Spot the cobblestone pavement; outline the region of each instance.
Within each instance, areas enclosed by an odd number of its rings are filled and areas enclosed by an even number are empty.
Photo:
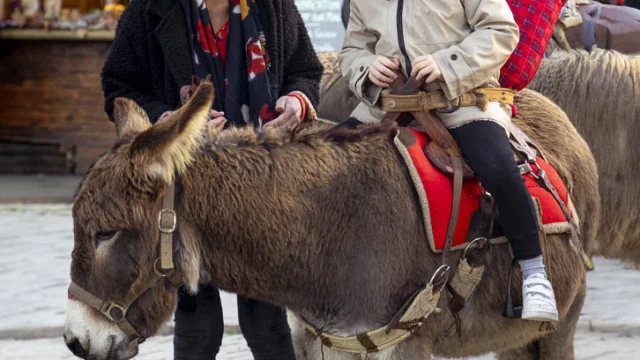
[[[3,286],[0,298],[0,360],[72,359],[61,339],[62,327],[65,315],[66,291],[69,281],[70,256],[73,245],[70,205],[0,205],[0,282]],[[576,353],[578,359],[640,359],[640,276],[640,272],[627,269],[618,261],[597,258],[596,270],[588,275],[588,294],[576,337]],[[151,339],[141,347],[140,360],[171,359],[173,337],[166,335]],[[248,359],[252,358],[241,335],[230,335],[225,337],[219,359]],[[225,324],[233,326],[238,324],[234,294],[222,294]]]
[[[612,333],[595,333],[582,330],[577,333],[575,347],[577,360],[635,360],[639,359],[640,343],[638,338],[617,335]],[[49,338],[33,340],[0,340],[0,360],[34,360],[38,359],[57,360],[70,360],[75,359],[65,347],[61,338]],[[162,336],[149,339],[140,349],[140,353],[135,360],[172,360],[172,336]],[[222,347],[216,359],[223,360],[251,360],[252,357],[241,335],[224,336]],[[467,360],[492,360],[496,358],[491,355],[480,357],[470,358]]]
[[[20,341],[16,341],[6,340],[0,341],[0,359],[5,360],[33,360],[37,359],[58,360],[71,360],[76,359],[65,346],[61,337],[56,339],[51,338],[43,339]],[[139,360],[171,360],[173,352],[172,343],[173,336],[163,336],[149,339],[140,347],[140,354],[134,359]],[[244,340],[241,335],[224,336],[222,347],[216,359],[225,360],[251,360],[252,358]]]

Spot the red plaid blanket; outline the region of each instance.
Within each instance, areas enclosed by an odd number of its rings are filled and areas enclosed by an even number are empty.
[[[500,82],[502,87],[520,90],[528,85],[535,75],[539,67],[549,41],[553,33],[553,29],[566,0],[507,0],[513,13],[520,30],[520,38],[518,46],[501,70]]]

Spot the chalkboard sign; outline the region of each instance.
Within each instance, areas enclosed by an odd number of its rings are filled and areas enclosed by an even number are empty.
[[[317,52],[332,51],[340,51],[344,38],[344,27],[341,16],[342,4],[342,0],[294,0],[297,7],[301,14],[306,26],[315,49]]]

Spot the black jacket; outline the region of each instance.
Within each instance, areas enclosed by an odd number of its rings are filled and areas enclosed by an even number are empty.
[[[624,3],[624,5],[630,7],[638,9],[640,9],[640,0],[625,0]]]
[[[180,106],[179,92],[181,87],[192,83],[193,70],[188,29],[185,14],[191,0],[133,0],[127,7],[120,20],[114,41],[102,70],[102,85],[105,97],[105,111],[113,121],[113,103],[118,96],[131,99],[144,109],[153,123],[166,111],[174,110]],[[293,0],[256,0],[260,11],[261,25],[264,31],[274,77],[281,96],[294,91],[302,91],[316,107],[319,100],[319,82],[323,72],[323,68],[315,53],[304,24]]]

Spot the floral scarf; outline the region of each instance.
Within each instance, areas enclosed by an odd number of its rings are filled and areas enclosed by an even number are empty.
[[[194,85],[211,74],[214,84],[216,93],[213,109],[224,112],[229,124],[239,126],[250,124],[260,127],[262,123],[274,119],[276,115],[275,107],[277,91],[270,68],[269,56],[266,50],[264,34],[261,30],[258,8],[254,0],[230,0],[229,24],[226,59],[222,61],[216,37],[213,32],[206,5],[204,0],[193,0],[190,14],[193,33],[193,49]]]

